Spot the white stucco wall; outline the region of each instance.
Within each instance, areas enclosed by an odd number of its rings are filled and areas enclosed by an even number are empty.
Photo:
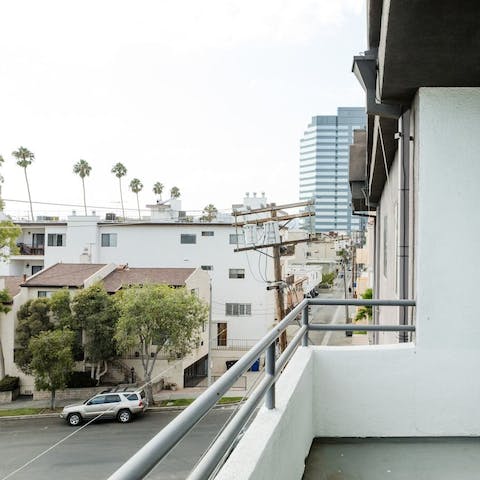
[[[273,325],[274,299],[273,291],[267,291],[263,278],[273,279],[271,260],[266,263],[267,257],[256,252],[234,252],[235,245],[229,243],[229,235],[235,233],[235,228],[230,225],[213,224],[193,225],[187,224],[113,225],[99,225],[99,233],[117,233],[117,247],[99,247],[97,260],[100,264],[113,262],[119,264],[128,263],[130,267],[161,267],[194,268],[204,265],[212,265],[214,269],[208,272],[212,279],[212,322],[227,322],[227,339],[259,339]],[[225,315],[225,303],[252,303],[252,315],[237,317]],[[245,279],[229,279],[230,268],[245,268]],[[181,233],[196,234],[196,244],[180,244]],[[215,236],[202,236],[202,231],[213,231]]]
[[[312,395],[313,353],[310,348],[300,348],[288,365],[277,383],[276,406],[275,410],[268,410],[264,407],[260,410],[254,423],[247,431],[238,446],[232,453],[227,462],[216,478],[218,480],[257,479],[281,479],[290,480],[302,477],[304,469],[304,460],[308,453],[313,436],[312,418],[313,414]]]
[[[274,320],[274,291],[267,291],[264,279],[273,280],[273,267],[271,259],[261,253],[251,251],[234,253],[235,244],[229,244],[229,234],[239,233],[231,224],[191,224],[187,223],[97,224],[100,217],[73,215],[68,218],[68,223],[52,223],[39,227],[24,225],[22,235],[27,237],[34,227],[38,232],[45,231],[45,251],[44,262],[40,260],[34,264],[43,264],[47,267],[59,262],[68,263],[105,263],[128,264],[132,267],[159,267],[194,268],[204,265],[212,265],[214,269],[208,272],[212,279],[212,322],[227,323],[227,340],[246,339],[259,339],[272,327]],[[7,275],[26,273],[29,277],[33,258],[24,255],[21,259],[0,265],[0,273]],[[225,311],[225,303],[252,303],[252,316],[226,316]],[[66,234],[66,245],[61,247],[47,245],[48,233]],[[117,233],[117,245],[113,247],[101,247],[101,233]],[[229,272],[231,268],[245,269],[245,279],[229,279]],[[196,234],[196,244],[180,244],[181,233]],[[214,231],[214,236],[202,236],[202,231]],[[29,269],[25,267],[26,263],[30,264]]]
[[[399,262],[398,258],[399,224],[399,160],[397,151],[381,196],[380,205],[377,211],[377,221],[379,225],[380,234],[378,239],[379,261],[375,298],[393,299],[398,298],[398,286]],[[390,307],[378,307],[378,324],[399,324],[398,308]],[[378,332],[377,336],[379,344],[393,344],[398,343],[398,332]]]
[[[480,325],[476,301],[478,269],[477,253],[480,235],[480,217],[477,212],[478,184],[480,173],[480,88],[420,88],[415,101],[415,145],[417,210],[415,217],[416,257],[416,315],[417,325],[416,344],[385,345],[358,347],[310,347],[313,353],[312,392],[313,436],[387,436],[480,436],[478,365],[480,361]],[[276,454],[264,458],[256,453],[270,450],[261,443],[270,441],[264,433],[257,443],[248,431],[245,437],[250,443],[242,441],[237,448],[246,463],[251,456],[266,470],[255,467],[257,474],[243,473],[238,459],[239,475],[219,478],[268,478],[285,479],[302,478],[288,471],[278,472],[277,476],[265,475],[268,467],[275,468],[276,459],[282,458],[286,448],[293,445],[290,432],[283,431],[283,438],[275,438]],[[251,432],[261,432],[261,428],[274,413],[261,410],[251,428]],[[301,422],[305,418],[304,403],[298,399],[296,421]],[[460,238],[462,247],[455,249],[455,258],[447,260],[445,255]],[[290,425],[291,419],[286,416],[285,425]],[[289,385],[286,389],[295,390],[295,386]],[[278,437],[283,430],[276,430]]]

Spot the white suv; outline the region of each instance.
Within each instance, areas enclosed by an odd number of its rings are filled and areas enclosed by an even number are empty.
[[[130,421],[133,415],[144,413],[148,406],[143,389],[134,391],[110,392],[104,392],[98,394],[82,403],[65,406],[59,417],[66,420],[69,425],[73,426],[77,426],[84,420],[96,418],[115,418],[122,423],[126,423]]]

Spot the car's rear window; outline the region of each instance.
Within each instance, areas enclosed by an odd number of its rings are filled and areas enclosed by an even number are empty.
[[[133,401],[138,400],[138,398],[137,394],[133,393],[135,394],[129,394],[127,397],[128,400]]]

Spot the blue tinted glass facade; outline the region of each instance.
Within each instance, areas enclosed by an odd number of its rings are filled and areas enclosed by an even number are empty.
[[[365,128],[366,122],[365,109],[360,107],[339,107],[336,115],[313,116],[300,142],[300,201],[315,199],[315,216],[304,228],[314,227],[315,232],[327,232],[331,231],[351,233],[362,228],[362,218],[352,215],[351,202],[351,196],[348,179],[349,159],[349,147],[353,140],[353,133],[355,129]]]

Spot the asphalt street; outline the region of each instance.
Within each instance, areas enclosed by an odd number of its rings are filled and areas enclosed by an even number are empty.
[[[14,475],[7,476],[12,472],[71,433],[76,431],[59,418],[41,418],[0,421],[0,479],[24,480],[41,479],[56,480],[105,479],[179,413],[170,411],[151,411],[127,424],[120,424],[114,421],[105,421],[92,423]],[[176,480],[185,478],[221,427],[231,414],[234,407],[230,406],[211,411],[188,435],[151,473],[147,478],[153,480]]]
[[[310,306],[310,322],[314,324],[345,323],[345,306]],[[330,332],[309,332],[309,339],[312,345],[327,345],[334,346],[347,345],[351,344],[351,337],[346,337],[345,332]],[[320,290],[319,296],[316,298],[323,299],[340,299],[344,298],[344,290],[343,279],[337,277],[334,286],[331,290],[325,291]],[[354,315],[355,307],[349,305],[349,315],[351,319]],[[347,273],[347,286],[350,282],[350,273]],[[293,331],[289,336],[293,336]]]

